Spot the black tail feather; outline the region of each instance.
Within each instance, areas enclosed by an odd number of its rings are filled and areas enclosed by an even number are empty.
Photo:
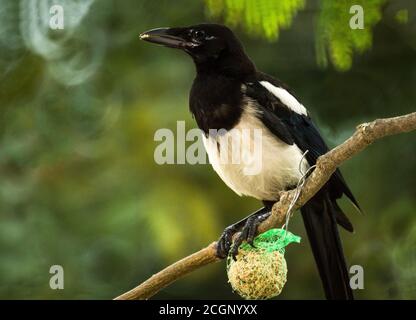
[[[342,210],[338,205],[336,201],[335,200],[331,203],[335,213],[336,222],[346,230],[350,232],[354,232],[354,229],[352,224]]]
[[[339,207],[336,205],[335,200],[331,200],[326,192],[318,194],[302,207],[301,211],[310,243],[327,299],[336,300],[353,300],[353,294],[349,284],[349,277],[347,267],[337,226],[337,220],[342,220],[341,224],[348,229],[352,229],[352,226]],[[337,211],[341,211],[342,215]]]

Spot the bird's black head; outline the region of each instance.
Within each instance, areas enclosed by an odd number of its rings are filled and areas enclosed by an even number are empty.
[[[201,24],[188,27],[166,28],[153,29],[139,35],[141,39],[152,43],[163,45],[167,47],[181,49],[190,55],[193,59],[197,68],[198,73],[211,73],[216,72],[231,76],[240,76],[248,75],[255,72],[255,67],[244,51],[242,44],[234,34],[228,27],[217,24]]]

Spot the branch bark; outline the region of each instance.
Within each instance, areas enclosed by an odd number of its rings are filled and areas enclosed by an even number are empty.
[[[329,179],[332,174],[342,163],[363,150],[368,146],[377,140],[387,136],[408,132],[416,130],[416,112],[393,118],[378,119],[369,123],[365,123],[357,126],[355,133],[347,140],[324,155],[318,158],[316,167],[307,179],[294,208],[297,209],[301,207],[312,197],[316,194]],[[119,300],[149,299],[159,291],[170,284],[189,273],[210,263],[221,261],[216,255],[216,242],[213,242],[206,247],[176,262],[157,273],[136,287],[114,299]],[[275,203],[273,207],[271,216],[259,226],[258,232],[261,233],[282,224],[291,201],[295,194],[294,190],[281,192],[279,202]]]

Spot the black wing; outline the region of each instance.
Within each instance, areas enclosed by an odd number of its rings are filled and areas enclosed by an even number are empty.
[[[327,299],[353,299],[353,294],[349,284],[349,278],[346,261],[343,253],[342,244],[338,232],[337,223],[349,231],[353,231],[353,227],[349,220],[339,207],[336,200],[344,194],[359,208],[357,203],[341,174],[337,169],[324,187],[302,207],[301,211],[308,237]],[[257,101],[258,106],[261,110],[259,117],[271,132],[279,131],[280,123],[284,123],[294,142],[303,152],[308,151],[305,157],[310,165],[314,165],[319,157],[327,152],[328,148],[317,128],[308,114],[304,114],[299,109],[299,113],[292,110],[259,82],[266,81],[274,86],[286,89],[290,94],[290,90],[279,81],[259,72],[256,78],[247,83],[246,95]],[[279,127],[276,130],[275,123],[279,123]]]
[[[277,87],[283,88],[294,96],[288,87],[278,80],[272,77],[262,73],[258,73],[257,78],[247,83],[246,95],[257,101],[259,106],[262,110],[260,116],[263,123],[270,131],[278,136],[275,132],[282,132],[279,125],[283,123],[290,134],[294,142],[303,152],[308,151],[305,157],[310,165],[314,165],[318,157],[326,153],[329,149],[309,115],[305,115],[297,113],[288,108],[282,101],[263,86],[259,81],[266,81]],[[329,182],[330,188],[330,194],[332,199],[338,199],[344,194],[350,199],[357,208],[360,208],[352,193],[348,187],[340,171],[337,169],[334,173]],[[289,144],[293,144],[286,141],[284,141]]]

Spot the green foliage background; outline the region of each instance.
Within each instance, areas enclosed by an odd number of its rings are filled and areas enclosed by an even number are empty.
[[[197,24],[203,21],[226,22],[234,27],[259,69],[278,77],[290,85],[318,122],[330,145],[336,145],[351,134],[357,123],[414,111],[416,98],[416,6],[413,0],[367,0],[355,1],[273,0],[141,1],[0,0],[0,299],[111,298],[132,287],[168,264],[216,239],[224,227],[258,208],[258,201],[238,197],[224,185],[208,165],[156,165],[153,158],[155,131],[160,128],[176,129],[176,120],[185,120],[188,128],[196,127],[187,109],[187,96],[195,72],[189,58],[181,53],[148,45],[138,40],[139,32],[155,27]],[[342,233],[348,263],[363,265],[365,272],[365,289],[356,293],[358,298],[416,298],[416,203],[415,134],[407,134],[383,140],[345,164],[342,169],[366,213],[358,216],[347,203],[342,203],[357,229],[354,235]],[[289,269],[288,282],[280,298],[322,298],[322,292],[300,217],[295,215],[291,223],[292,231],[304,237],[302,244],[289,247],[286,254]],[[226,281],[224,262],[198,271],[161,292],[156,298],[236,298]],[[65,30],[51,31],[48,26],[50,5],[58,3],[65,7]],[[350,3],[363,5],[365,15],[365,30],[348,29]],[[65,272],[65,290],[49,289],[49,267],[55,264],[63,265]],[[332,62],[324,67],[327,55]]]

